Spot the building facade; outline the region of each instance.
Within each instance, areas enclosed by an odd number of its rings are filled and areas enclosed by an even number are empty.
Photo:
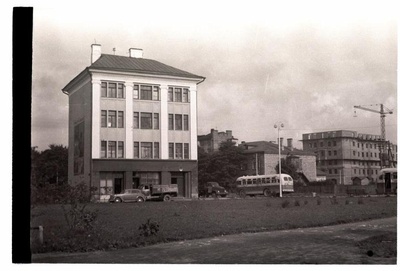
[[[245,175],[258,175],[273,174],[277,173],[276,168],[279,162],[279,145],[273,142],[261,141],[254,142],[243,142],[238,146],[244,148],[244,152],[248,157],[247,164],[243,165],[242,169]],[[287,159],[292,164],[296,166],[297,172],[303,174],[309,183],[317,181],[316,160],[315,154],[293,148],[292,139],[287,139],[288,143],[286,147],[281,144],[281,153],[280,151],[281,158]]]
[[[221,143],[229,141],[234,142],[232,141],[238,140],[237,139],[233,137],[232,132],[231,130],[226,130],[226,132],[218,132],[218,130],[213,129],[212,128],[210,133],[206,135],[202,135],[198,136],[198,146],[203,149],[206,153],[210,153],[216,151],[218,151]]]
[[[326,173],[327,179],[335,182],[338,184],[343,184],[350,185],[354,183],[358,183],[362,180],[367,181],[375,181],[381,168],[390,165],[387,161],[391,161],[397,164],[397,145],[390,144],[391,154],[389,160],[387,155],[381,155],[381,151],[380,147],[382,143],[381,136],[365,134],[361,134],[354,131],[340,130],[315,133],[302,134],[303,150],[315,153],[317,160],[317,169]]]
[[[197,197],[197,95],[198,85],[206,78],[177,69],[154,60],[143,58],[143,50],[133,48],[129,49],[129,56],[101,54],[101,45],[96,44],[92,46],[91,65],[79,74],[62,89],[69,99],[69,161],[68,175],[69,183],[73,185],[82,182],[95,189],[94,199],[105,202],[111,193],[118,193],[128,188],[134,188],[141,184],[178,184],[179,195],[186,198]]]

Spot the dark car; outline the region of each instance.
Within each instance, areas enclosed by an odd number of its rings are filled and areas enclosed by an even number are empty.
[[[200,197],[210,197],[208,196],[217,197],[225,197],[228,195],[228,191],[223,187],[221,186],[216,182],[207,182],[203,189],[200,189],[199,194]]]
[[[123,193],[111,195],[109,201],[110,202],[120,203],[121,202],[143,202],[146,200],[146,196],[143,194],[141,190],[137,189],[126,189]]]

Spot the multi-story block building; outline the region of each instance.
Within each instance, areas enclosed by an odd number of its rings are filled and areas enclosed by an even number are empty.
[[[245,175],[256,175],[273,174],[277,173],[276,168],[279,162],[279,145],[273,142],[261,141],[254,142],[243,142],[238,146],[244,148],[244,154],[248,156],[247,164],[244,164],[242,170]],[[288,138],[286,147],[281,144],[281,158],[286,159],[297,168],[297,172],[301,174],[303,178],[305,177],[307,181],[312,182],[318,181],[317,177],[316,162],[316,157],[314,153],[301,150],[294,148],[292,143],[292,139]],[[282,137],[280,140],[283,142]]]
[[[210,133],[206,135],[199,135],[198,138],[198,144],[200,148],[201,148],[207,153],[213,152],[218,150],[222,142],[231,141],[231,142],[235,142],[236,138],[233,137],[232,132],[231,130],[226,130],[226,132],[218,132],[218,130],[213,129],[212,128]]]
[[[361,134],[354,131],[340,130],[334,131],[302,134],[303,150],[316,153],[317,159],[317,169],[325,172],[328,180],[334,181],[339,184],[352,184],[359,181],[368,179],[372,181],[376,180],[380,169],[382,168],[381,161],[381,155],[380,146],[382,142],[380,136],[365,134]],[[397,146],[390,143],[390,148],[392,152],[391,158],[395,163],[397,160]]]
[[[164,64],[154,60],[143,58],[143,50],[130,48],[128,56],[101,54],[101,45],[96,44],[92,46],[91,64],[67,84],[62,90],[69,97],[69,159],[68,178],[71,185],[82,181],[89,186],[98,188],[93,198],[106,201],[111,193],[118,193],[127,188],[134,188],[141,184],[178,184],[180,196],[188,198],[197,197],[197,87],[205,78]]]

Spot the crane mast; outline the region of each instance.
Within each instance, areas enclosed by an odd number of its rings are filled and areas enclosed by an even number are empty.
[[[376,110],[362,106],[354,106],[354,108],[361,109],[367,111],[369,111],[375,113],[379,113],[380,115],[381,140],[382,142],[380,146],[381,162],[381,168],[384,167],[384,159],[383,154],[387,151],[388,151],[388,155],[389,165],[390,167],[394,161],[393,162],[390,145],[386,140],[385,120],[386,114],[393,114],[393,111],[388,109],[386,111],[383,104],[376,104],[375,106],[378,105],[380,106],[380,111]],[[374,106],[375,105],[368,105],[370,106]]]

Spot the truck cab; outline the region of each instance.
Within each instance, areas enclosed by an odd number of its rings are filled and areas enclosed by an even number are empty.
[[[220,197],[225,197],[228,195],[228,191],[223,187],[221,186],[216,182],[207,182],[203,188],[199,192],[199,196],[209,197],[210,196],[215,197],[213,198]]]

